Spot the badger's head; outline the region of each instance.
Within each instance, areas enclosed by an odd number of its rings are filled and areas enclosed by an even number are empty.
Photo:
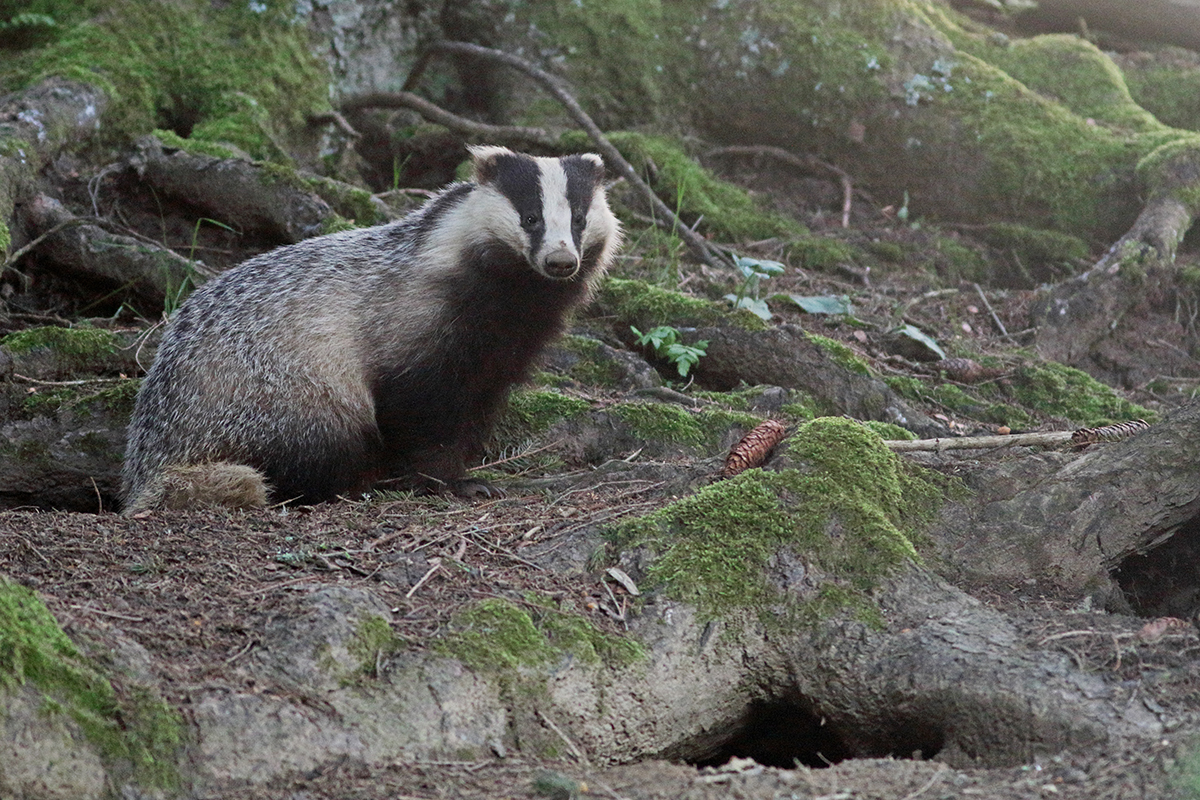
[[[593,154],[572,155],[559,158],[533,157],[495,146],[477,146],[469,149],[473,160],[477,197],[472,200],[485,210],[477,219],[488,228],[487,233],[523,254],[536,272],[551,280],[595,279],[608,267],[620,242],[619,225],[608,206],[603,184],[604,166],[600,156]]]

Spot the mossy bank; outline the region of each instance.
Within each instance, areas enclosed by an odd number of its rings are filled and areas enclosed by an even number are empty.
[[[775,471],[752,469],[731,479],[715,483],[654,513],[619,525],[611,532],[614,555],[639,549],[651,556],[643,579],[648,587],[696,605],[704,615],[713,617],[754,609],[763,621],[775,624],[811,622],[849,607],[870,621],[879,618],[870,593],[886,575],[905,564],[919,562],[918,531],[939,506],[948,486],[946,480],[900,461],[872,430],[853,420],[824,417],[805,424],[786,441],[786,459],[791,466]]]

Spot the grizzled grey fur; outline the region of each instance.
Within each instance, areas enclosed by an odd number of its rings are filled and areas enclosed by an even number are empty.
[[[270,500],[316,502],[367,488],[383,478],[404,476],[415,486],[456,488],[465,480],[466,463],[478,456],[493,417],[513,384],[526,378],[536,355],[560,332],[567,312],[586,301],[619,247],[620,229],[605,200],[602,163],[597,155],[534,158],[496,147],[472,148],[475,182],[452,184],[411,215],[395,223],[320,237],[262,254],[197,289],[173,319],[138,396],[129,431],[123,490],[126,510],[215,504],[255,506]]]

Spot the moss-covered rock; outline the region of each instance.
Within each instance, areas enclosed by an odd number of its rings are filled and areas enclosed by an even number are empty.
[[[121,0],[106,5],[105,13],[69,27],[50,46],[30,52],[4,80],[8,89],[49,76],[67,77],[103,87],[111,101],[104,117],[103,138],[114,145],[160,127],[209,143],[228,143],[258,158],[288,159],[287,146],[306,140],[306,115],[329,110],[328,71],[311,50],[308,29],[295,21],[290,4],[270,2],[216,6],[195,0],[167,3]]]
[[[741,412],[711,407],[705,407],[693,412],[676,405],[647,402],[623,402],[610,407],[609,412],[629,426],[636,438],[658,445],[680,445],[709,455],[718,447],[732,428],[751,430],[762,421],[760,417]]]
[[[644,580],[679,599],[695,603],[706,615],[717,616],[743,609],[756,609],[765,620],[783,617],[812,620],[850,605],[871,617],[870,591],[885,575],[905,563],[920,560],[913,542],[914,530],[934,513],[943,491],[932,477],[900,461],[873,431],[852,420],[822,417],[803,426],[787,440],[787,459],[796,466],[774,472],[755,469],[705,488],[654,513],[619,525],[612,535],[617,550],[643,548],[653,555]],[[773,575],[781,560],[798,562],[786,576]]]
[[[64,714],[76,723],[110,770],[130,777],[135,783],[162,789],[176,788],[179,784],[178,757],[185,733],[178,715],[148,688],[129,685],[118,695],[112,684],[64,633],[52,614],[32,591],[0,578],[0,691],[29,683],[44,695],[44,709],[51,714]]]
[[[1158,416],[1152,411],[1118,396],[1110,387],[1100,383],[1083,371],[1054,362],[1045,362],[1023,367],[1015,371],[1012,380],[1012,391],[1018,401],[1040,413],[1068,419],[1082,426],[1090,427],[1137,419],[1154,421]]]

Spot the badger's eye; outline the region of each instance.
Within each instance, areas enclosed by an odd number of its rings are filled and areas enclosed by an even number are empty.
[[[522,226],[526,228],[532,228],[537,226],[541,221],[541,216],[533,213],[525,215],[522,219]]]
[[[580,212],[573,215],[572,220],[572,224],[577,227],[581,227],[585,225],[586,219],[586,214]]]

